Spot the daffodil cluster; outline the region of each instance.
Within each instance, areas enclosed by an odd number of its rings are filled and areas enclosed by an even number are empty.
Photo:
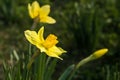
[[[57,40],[57,36],[56,36],[53,34],[48,35],[48,36],[45,40],[43,36],[44,30],[44,26],[42,26],[39,30],[37,34],[37,32],[32,30],[28,30],[24,31],[25,36],[28,41],[32,44],[36,46],[40,51],[40,52],[44,52],[45,53],[49,56],[51,57],[55,57],[60,59],[63,60],[61,59],[63,58],[59,57],[62,53],[66,53],[67,52],[60,47],[57,47],[56,45],[59,41]],[[29,2],[28,6],[28,10],[29,14],[32,19],[36,19],[40,21],[39,22],[52,24],[56,22],[56,20],[49,16],[48,15],[50,12],[50,5],[45,5],[41,7],[40,6],[38,2],[36,1],[34,1],[31,5]]]
[[[31,30],[26,30],[24,33],[26,38],[30,43],[34,45],[39,49],[40,49],[40,51],[45,53],[49,56],[51,57],[55,57],[61,59],[61,60],[63,59],[59,56],[63,53],[65,53],[67,52],[60,47],[57,47],[56,45],[59,41],[57,40],[57,36],[56,36],[53,34],[49,34],[45,40],[43,36],[44,30],[44,26],[42,26],[39,30],[38,32]],[[40,7],[39,3],[36,1],[34,1],[31,5],[29,2],[28,6],[28,10],[29,14],[32,19],[36,19],[40,21],[39,22],[47,23],[52,24],[56,22],[56,20],[49,16],[48,15],[50,12],[50,5],[45,5]],[[106,47],[105,49],[101,49],[95,52],[91,55],[90,55],[89,59],[87,57],[88,62],[90,60],[93,60],[99,58],[105,54],[108,50]],[[83,62],[82,63],[83,65]]]

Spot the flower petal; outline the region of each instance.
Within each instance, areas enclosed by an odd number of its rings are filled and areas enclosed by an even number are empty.
[[[38,45],[40,42],[40,41],[39,37],[35,31],[26,30],[24,33],[26,38],[30,43],[34,45]]]
[[[43,32],[44,34],[44,26],[43,26],[39,29],[38,34],[39,37],[41,43],[42,42],[44,41]]]
[[[60,54],[61,56],[61,54],[66,52],[66,51],[59,47],[53,46],[51,49],[50,47],[46,53],[48,56],[55,57],[61,59],[63,59],[59,57]]]
[[[63,53],[66,53],[66,51],[59,47],[54,46],[50,48],[49,51],[54,53],[59,56],[60,55]]]
[[[58,58],[62,60],[64,60],[62,58],[55,54],[51,52],[47,51],[45,52],[48,56]]]
[[[35,46],[38,46],[36,47],[40,49],[40,52],[46,52],[47,51],[44,46],[41,45],[43,44],[39,44]]]
[[[30,4],[28,4],[28,8],[29,14],[31,18],[34,18],[32,11],[32,8]]]
[[[41,7],[40,10],[40,15],[41,17],[46,16],[50,13],[50,6],[49,5],[45,5]]]
[[[37,17],[39,15],[40,9],[39,3],[36,1],[35,1],[31,4],[33,5],[28,4],[28,9],[30,17],[33,18]]]
[[[52,24],[56,23],[56,20],[51,17],[47,16],[42,18],[41,17],[40,22]]]

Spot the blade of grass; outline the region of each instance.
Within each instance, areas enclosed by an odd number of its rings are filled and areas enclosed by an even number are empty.
[[[68,77],[74,68],[76,66],[73,64],[74,65],[70,65],[63,73],[59,78],[58,80],[67,80]]]
[[[45,66],[46,68],[45,64],[46,66],[45,60],[46,62],[46,54],[42,53],[41,53],[38,58],[38,62],[37,66],[38,64],[37,70],[38,68],[37,75],[37,80],[44,80]]]
[[[45,80],[51,80],[52,75],[55,69],[58,59],[54,59],[54,60],[47,62],[50,64],[47,64],[46,69],[45,76]],[[48,59],[49,59],[49,58],[48,57]]]

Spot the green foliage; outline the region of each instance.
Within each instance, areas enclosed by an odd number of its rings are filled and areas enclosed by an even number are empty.
[[[110,66],[108,65],[103,68],[102,67],[102,72],[104,73],[102,73],[104,80],[119,80],[120,78],[120,70],[119,69],[120,65],[116,64],[112,66]]]
[[[26,4],[29,2],[27,0],[23,2],[19,1],[11,0],[1,0],[0,3],[0,8],[1,12],[0,10],[0,15],[1,21],[0,19],[1,23],[11,25],[12,24],[16,24],[14,23],[18,24],[22,24],[21,21],[21,20],[25,20],[22,22],[26,22],[27,18],[28,17],[24,18],[24,17],[27,16],[26,12],[27,14],[26,9],[27,11]]]
[[[68,53],[65,57],[65,61],[67,57],[67,63],[59,66],[59,65],[56,67],[60,67],[62,71],[64,66],[70,64],[70,62],[74,63],[74,58],[78,62],[82,57],[87,55],[99,48],[105,47],[109,48],[110,51],[106,58],[108,58],[109,59],[105,62],[109,62],[110,59],[112,63],[115,61],[120,61],[119,59],[120,53],[120,41],[119,37],[120,31],[120,4],[119,6],[120,1],[118,0],[68,0],[70,1],[64,0],[65,1],[57,0],[40,0],[38,1],[42,4],[51,4],[51,9],[54,11],[49,15],[52,15],[57,21],[57,22],[54,27],[48,26],[49,31],[52,30],[51,32],[56,33],[60,38],[60,45],[64,46],[65,49],[67,49]],[[40,55],[32,66],[34,68],[31,68],[29,72],[26,67],[26,66],[29,61],[32,54],[31,52],[26,50],[28,46],[25,45],[23,38],[23,33],[24,29],[29,27],[30,29],[31,21],[33,20],[29,20],[29,17],[27,9],[27,5],[28,3],[34,1],[32,0],[22,0],[18,1],[12,0],[0,0],[0,27],[3,27],[1,30],[7,33],[0,33],[0,35],[4,36],[6,38],[0,38],[2,46],[0,45],[0,55],[5,53],[9,53],[11,49],[10,45],[14,45],[14,47],[18,49],[16,50],[21,52],[16,53],[15,51],[9,55],[11,59],[10,58],[10,62],[8,66],[8,59],[4,61],[4,66],[5,80],[27,80],[34,79],[35,76],[37,80],[40,76],[40,78],[44,78],[46,80],[51,80],[56,77],[53,76],[54,72],[57,72],[59,75],[59,72],[55,71],[56,63],[57,65],[57,61],[55,58],[54,60],[46,57],[44,54]],[[75,80],[76,79],[99,80],[119,80],[120,78],[120,72],[118,67],[113,65],[112,67],[108,65],[101,69],[100,67],[95,65],[96,69],[93,69],[93,72],[85,69],[86,68],[83,68],[83,72],[78,71],[79,74],[74,75]],[[69,75],[69,67],[62,75],[60,78],[61,80],[65,77]],[[43,63],[47,60],[47,64],[37,65],[39,62]],[[96,63],[91,63],[92,65],[88,65],[88,67],[94,65]],[[97,68],[99,68],[98,72],[102,72],[98,74],[97,73]],[[7,27],[7,32],[6,32],[4,27]],[[5,49],[1,49],[1,46],[2,48],[6,45]],[[20,56],[16,56],[17,53]],[[74,67],[70,67],[70,71],[72,68]],[[41,68],[38,70],[39,66]],[[49,67],[45,66],[49,65]],[[15,27],[20,27],[18,28]],[[1,39],[6,39],[4,40]],[[40,56],[40,61],[39,59]],[[12,65],[11,63],[12,60]],[[38,74],[35,73],[40,73]]]
[[[58,80],[67,80],[70,75],[70,74],[73,70],[75,66],[74,64],[72,65],[70,65],[62,74],[59,78]]]
[[[91,53],[93,51],[99,48],[105,47],[109,48],[112,51],[109,56],[117,54],[119,55],[119,50],[117,49],[119,46],[120,41],[119,38],[120,26],[119,28],[120,20],[120,15],[119,9],[117,4],[118,0],[107,0],[103,1],[93,0],[92,1],[88,0],[75,0],[77,1],[73,1],[65,2],[65,6],[62,2],[58,1],[57,0],[55,6],[58,5],[63,5],[63,6],[57,6],[58,9],[54,11],[58,24],[55,25],[58,27],[62,27],[63,29],[58,31],[62,34],[58,33],[62,36],[63,44],[71,54],[76,56],[76,55],[80,56],[83,55],[87,55]],[[59,12],[60,11],[62,12]]]
[[[57,59],[52,59],[49,57],[47,58],[46,54],[42,53],[37,58],[34,62],[34,63],[29,70],[28,68],[27,70],[27,65],[31,57],[27,57],[30,56],[30,53],[26,55],[26,54],[21,55],[23,56],[19,56],[17,52],[16,52],[14,49],[12,54],[11,52],[11,56],[9,62],[8,62],[5,60],[3,60],[3,64],[4,72],[5,76],[4,74],[5,80],[29,80],[33,79],[38,80],[52,80],[52,76],[55,69],[56,63],[57,63]],[[47,64],[46,62],[47,60]]]

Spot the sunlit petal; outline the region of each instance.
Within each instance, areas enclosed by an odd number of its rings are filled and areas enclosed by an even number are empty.
[[[32,11],[32,8],[30,4],[28,4],[28,8],[29,14],[31,18],[34,18]]]
[[[36,1],[35,1],[31,4],[33,5],[28,4],[28,9],[30,17],[33,18],[37,17],[39,15],[40,9],[39,3]]]
[[[26,38],[27,38],[27,39],[31,44],[35,45],[39,44],[40,40],[39,37],[35,31],[26,30],[24,33]]]
[[[49,5],[45,5],[41,7],[40,10],[40,16],[42,17],[43,16],[47,16],[50,12],[50,6]]]
[[[43,34],[44,32],[44,26],[43,26],[39,29],[38,34],[41,44],[44,40]]]
[[[52,24],[56,23],[56,20],[51,17],[47,16],[42,18],[41,17],[40,22]]]
[[[49,47],[49,51],[59,56],[60,55],[63,53],[67,52],[66,51],[59,47],[54,46],[50,48]]]
[[[47,51],[45,47],[43,46],[41,45],[43,44],[39,44],[35,46],[39,49],[40,49],[40,52],[46,52]]]
[[[48,56],[55,57],[61,59],[63,59],[59,57],[62,53],[66,53],[66,51],[61,48],[54,46],[53,47],[48,49],[48,51],[46,51],[46,53]]]
[[[46,54],[51,57],[60,58],[58,59],[64,60],[56,54],[50,51],[46,51]]]

